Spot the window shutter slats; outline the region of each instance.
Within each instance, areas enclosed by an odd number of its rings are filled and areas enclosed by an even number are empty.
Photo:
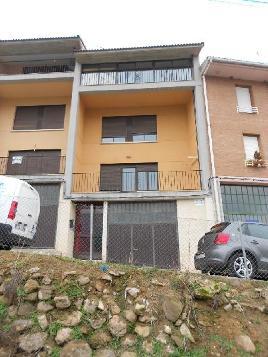
[[[132,117],[132,129],[131,129],[133,134],[148,134],[155,133],[156,135],[156,117],[154,116],[139,116],[135,117]]]
[[[254,156],[255,151],[259,151],[258,137],[256,136],[248,136],[244,135],[243,138],[244,142],[244,146],[246,158],[246,160],[251,160],[255,157]]]
[[[64,127],[65,105],[49,105],[47,106],[29,106],[17,107],[15,117],[13,128],[15,130],[27,130],[50,129],[61,129]]]
[[[112,118],[103,118],[102,123],[102,136],[103,138],[112,137],[126,137],[126,118],[124,117],[114,117]]]
[[[238,107],[242,110],[244,110],[248,109],[252,107],[251,101],[250,92],[249,88],[241,87],[236,87],[237,103]]]
[[[106,164],[102,165],[101,166],[100,179],[100,183],[101,191],[121,191],[121,169],[122,165],[115,165],[111,164],[105,165]]]

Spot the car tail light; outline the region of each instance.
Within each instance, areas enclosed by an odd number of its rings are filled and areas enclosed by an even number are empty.
[[[221,245],[227,244],[228,243],[230,239],[230,235],[226,233],[218,233],[214,241],[214,244]]]
[[[17,201],[12,201],[8,215],[8,219],[14,220],[16,215],[18,203]]]

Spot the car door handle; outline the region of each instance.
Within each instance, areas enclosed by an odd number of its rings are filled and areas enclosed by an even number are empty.
[[[258,245],[260,243],[255,240],[254,240],[250,242],[253,244]]]
[[[32,217],[32,215],[30,214],[28,214],[28,217]]]

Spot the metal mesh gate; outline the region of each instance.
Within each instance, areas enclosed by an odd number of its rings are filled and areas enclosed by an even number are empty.
[[[126,203],[110,203],[108,206],[108,234],[107,251],[108,255],[107,260],[112,262],[125,263],[148,266],[155,266],[163,268],[179,268],[179,251],[176,210],[176,202],[131,202]]]

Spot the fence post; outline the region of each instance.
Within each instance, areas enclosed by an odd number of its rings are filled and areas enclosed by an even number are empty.
[[[242,225],[240,221],[239,226],[239,233],[241,245],[244,259],[245,271],[245,278],[248,279],[249,277],[247,262],[246,250],[245,249],[244,242],[242,236]]]
[[[107,222],[108,214],[108,203],[106,200],[103,204],[103,224],[102,241],[102,261],[105,262],[106,262],[107,258],[107,243],[108,225],[108,220]]]

